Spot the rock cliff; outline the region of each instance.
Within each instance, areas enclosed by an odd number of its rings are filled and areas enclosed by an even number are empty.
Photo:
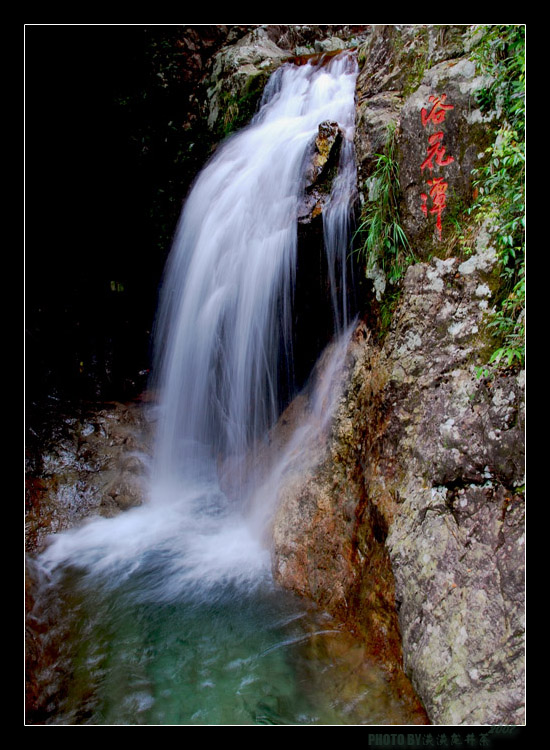
[[[377,656],[393,670],[403,654],[403,664],[434,723],[459,724],[521,723],[523,719],[523,567],[524,559],[523,446],[523,372],[487,382],[476,377],[475,364],[485,342],[479,334],[486,294],[481,272],[452,258],[412,266],[406,276],[403,299],[382,347],[373,343],[365,326],[359,326],[350,353],[350,375],[324,450],[306,470],[298,466],[282,490],[274,534],[276,579],[320,603],[363,635]]]
[[[524,722],[524,452],[524,371],[508,371],[489,381],[479,377],[478,365],[488,360],[491,337],[487,327],[498,275],[495,251],[485,226],[476,228],[468,254],[458,246],[450,217],[461,217],[472,200],[472,169],[477,165],[491,136],[490,119],[477,108],[474,94],[483,84],[468,53],[471,38],[466,28],[376,27],[361,51],[356,142],[360,188],[366,201],[376,154],[382,152],[389,122],[397,126],[403,225],[418,261],[406,273],[389,329],[382,339],[366,324],[359,325],[350,350],[349,380],[324,447],[305,471],[297,467],[282,490],[274,530],[274,571],[280,583],[314,599],[363,635],[377,656],[394,669],[400,658],[434,724],[516,724]],[[445,183],[445,211],[427,210],[427,184]]]

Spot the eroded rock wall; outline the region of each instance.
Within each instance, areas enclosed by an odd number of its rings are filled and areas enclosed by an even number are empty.
[[[483,348],[483,275],[452,259],[412,267],[407,275],[403,303],[377,363],[387,378],[378,396],[385,421],[375,447],[365,462],[366,490],[370,502],[385,516],[388,530],[386,542],[395,582],[396,604],[403,641],[404,664],[434,723],[461,724],[522,723],[523,698],[524,565],[523,440],[523,372],[484,383],[475,374],[476,357]]]
[[[362,326],[353,345],[350,381],[339,407],[325,452],[304,472],[297,471],[283,490],[275,525],[275,573],[279,582],[320,603],[366,638],[375,654],[394,670],[402,657],[404,666],[434,723],[463,724],[521,723],[523,718],[524,551],[523,452],[523,372],[487,382],[476,377],[476,358],[486,345],[481,330],[485,314],[483,273],[452,259],[414,265],[406,276],[403,302],[382,347],[375,346]]]

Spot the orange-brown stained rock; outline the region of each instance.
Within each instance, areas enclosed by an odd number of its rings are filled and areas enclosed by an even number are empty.
[[[390,493],[379,491],[372,497],[367,496],[364,469],[366,444],[372,460],[377,459],[376,436],[382,433],[388,420],[387,401],[380,396],[385,386],[384,373],[374,367],[369,375],[364,371],[356,383],[365,397],[363,403],[370,404],[362,415],[352,415],[356,422],[351,425],[343,403],[330,438],[318,442],[308,464],[302,461],[295,475],[291,476],[283,487],[274,526],[274,575],[280,584],[313,601],[348,629],[350,654],[361,663],[360,672],[375,664],[382,670],[407,717],[404,723],[429,723],[426,713],[403,669],[401,638],[395,602],[394,580],[385,540],[396,504]],[[342,648],[342,641],[330,641],[323,648]],[[357,445],[356,436],[361,433],[369,438],[364,445]],[[298,421],[301,417],[297,410],[292,416]]]

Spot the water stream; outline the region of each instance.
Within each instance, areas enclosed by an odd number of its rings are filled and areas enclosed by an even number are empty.
[[[294,286],[297,246],[297,208],[304,182],[304,169],[320,122],[337,122],[344,134],[338,175],[323,221],[337,341],[308,423],[303,423],[290,446],[304,448],[329,416],[333,384],[349,330],[345,272],[355,180],[353,156],[354,94],[357,69],[353,55],[342,55],[326,65],[284,65],[271,78],[253,123],[222,145],[199,176],[185,204],[164,278],[156,335],[155,389],[161,396],[155,417],[158,428],[149,502],[111,519],[97,519],[55,537],[34,565],[42,583],[34,614],[45,656],[38,676],[44,724],[296,724],[403,723],[403,708],[375,667],[359,657],[361,649],[327,617],[274,586],[271,576],[268,529],[286,456],[278,457],[271,472],[255,472],[257,455],[282,408],[278,374],[286,372],[286,391],[292,391]]]

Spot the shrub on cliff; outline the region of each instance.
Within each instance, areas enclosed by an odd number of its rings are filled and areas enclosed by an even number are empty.
[[[494,242],[500,262],[502,283],[495,314],[491,324],[497,340],[497,345],[490,359],[490,364],[523,365],[525,358],[525,27],[521,25],[496,25],[483,27],[480,40],[474,51],[474,58],[481,72],[490,76],[491,83],[478,94],[478,102],[482,110],[497,112],[500,116],[493,143],[486,151],[488,158],[483,167],[475,171],[476,200],[470,211],[475,215],[490,220]]]

